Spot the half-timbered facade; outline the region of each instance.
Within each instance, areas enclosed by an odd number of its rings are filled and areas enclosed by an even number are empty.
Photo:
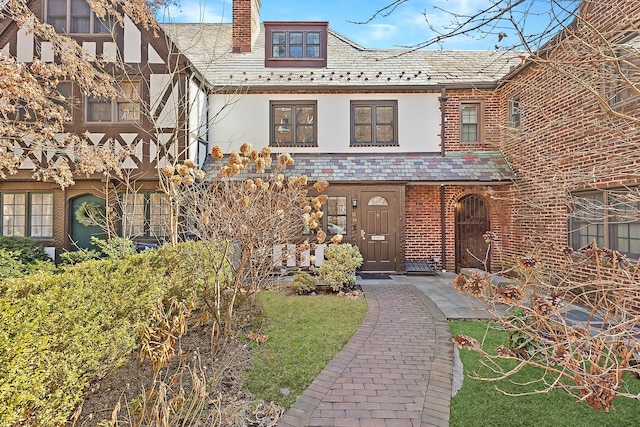
[[[105,71],[113,75],[120,94],[112,100],[83,95],[75,83],[61,82],[58,89],[69,100],[71,120],[66,126],[67,131],[85,135],[90,143],[97,146],[111,146],[116,153],[126,148],[130,154],[122,162],[130,187],[127,195],[119,197],[120,213],[119,232],[140,241],[154,242],[166,238],[167,204],[158,189],[157,169],[178,159],[189,158],[202,165],[206,154],[207,89],[206,84],[160,29],[146,30],[126,16],[122,25],[98,19],[84,0],[35,0],[28,5],[39,19],[52,25],[57,32],[69,34],[86,52],[88,61],[100,60]],[[29,149],[29,140],[15,142],[14,153],[23,159],[19,173],[0,182],[0,202],[3,212],[1,228],[3,235],[31,237],[49,248],[50,252],[89,246],[91,235],[101,236],[104,231],[97,227],[87,227],[78,222],[76,214],[80,207],[89,203],[103,207],[105,203],[105,185],[109,179],[104,176],[74,176],[75,184],[63,191],[55,183],[37,182],[32,179],[33,169],[67,159],[74,162],[74,147],[43,153]],[[5,21],[0,30],[0,52],[27,64],[38,59],[46,63],[57,61],[50,42],[38,40],[27,28],[17,28],[14,22]]]

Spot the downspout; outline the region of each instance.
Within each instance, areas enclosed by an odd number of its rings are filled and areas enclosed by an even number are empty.
[[[445,212],[445,190],[444,185],[440,185],[440,203],[441,219],[440,217],[441,223],[441,253],[442,271],[446,270],[446,251],[445,247],[446,241],[446,237],[445,233],[446,233],[445,221],[446,217]]]
[[[443,87],[441,90],[441,94],[438,98],[440,103],[441,117],[441,130],[440,134],[441,140],[441,156],[444,157],[445,155],[445,136],[446,114],[445,108],[448,98],[446,95],[446,88]]]
[[[446,218],[445,211],[445,190],[444,185],[440,185],[440,208],[441,216],[440,220],[441,224],[441,255],[442,269],[445,270],[446,262],[446,250],[445,246],[446,242],[446,226],[445,222]],[[440,134],[441,140],[441,156],[445,158],[445,138],[446,112],[446,103],[448,99],[446,95],[446,88],[441,88],[441,94],[439,98],[441,114],[441,130]]]

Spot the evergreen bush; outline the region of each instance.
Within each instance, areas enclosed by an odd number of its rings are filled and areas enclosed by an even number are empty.
[[[314,292],[316,289],[316,280],[310,273],[300,271],[294,275],[293,280],[291,284],[292,289],[298,294],[308,294]]]
[[[335,292],[351,289],[355,284],[355,270],[362,265],[363,259],[357,247],[348,243],[341,243],[328,245],[324,253],[325,258],[322,264],[317,270],[319,278],[329,284]]]

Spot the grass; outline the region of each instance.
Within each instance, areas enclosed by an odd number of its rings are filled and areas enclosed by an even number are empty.
[[[263,309],[264,321],[261,333],[268,335],[268,340],[255,354],[252,365],[246,379],[246,388],[253,394],[268,401],[274,401],[288,408],[350,339],[361,323],[366,313],[367,305],[364,299],[357,300],[334,296],[286,296],[276,292],[268,291],[260,294],[259,301]],[[283,396],[280,391],[283,387],[291,391],[290,396]]]
[[[579,402],[561,390],[554,390],[548,393],[514,397],[505,395],[495,388],[499,388],[511,392],[535,391],[534,385],[524,386],[513,384],[530,382],[540,377],[542,371],[531,368],[523,370],[510,380],[503,380],[497,383],[480,381],[469,378],[470,373],[477,372],[481,375],[490,375],[489,371],[480,364],[481,356],[471,351],[462,348],[460,355],[464,366],[465,374],[463,389],[452,399],[450,423],[451,427],[472,426],[508,426],[513,427],[524,426],[549,427],[561,426],[565,427],[637,425],[640,414],[640,401],[618,397],[614,402],[615,409],[609,413],[592,408],[584,402]],[[467,335],[482,340],[485,333],[487,324],[483,322],[454,322],[450,324],[452,335],[459,334]],[[506,344],[507,333],[489,329],[485,341],[485,349],[494,349],[501,344]],[[631,393],[640,393],[640,381],[630,376],[622,387],[628,387]]]

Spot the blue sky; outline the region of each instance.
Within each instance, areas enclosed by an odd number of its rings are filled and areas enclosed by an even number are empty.
[[[357,24],[352,22],[366,21],[379,10],[394,1],[388,0],[262,0],[261,21],[328,21],[332,29],[365,47],[372,48],[388,48],[413,46],[429,39],[436,35],[430,30],[427,20],[442,31],[451,21],[451,17],[437,8],[439,7],[461,15],[468,15],[488,5],[492,0],[405,0],[388,17],[380,16],[366,24]],[[181,0],[181,6],[170,11],[166,20],[174,22],[231,22],[231,0]],[[518,37],[508,25],[494,30],[492,35],[485,37],[478,33],[459,37],[445,42],[442,47],[446,49],[493,49],[498,42],[497,33],[503,32],[508,35],[500,44],[504,49],[518,42]],[[536,10],[528,15],[528,28],[541,29],[548,23],[549,0],[528,0]],[[430,48],[440,48],[435,45]],[[565,3],[574,3],[569,0]]]

